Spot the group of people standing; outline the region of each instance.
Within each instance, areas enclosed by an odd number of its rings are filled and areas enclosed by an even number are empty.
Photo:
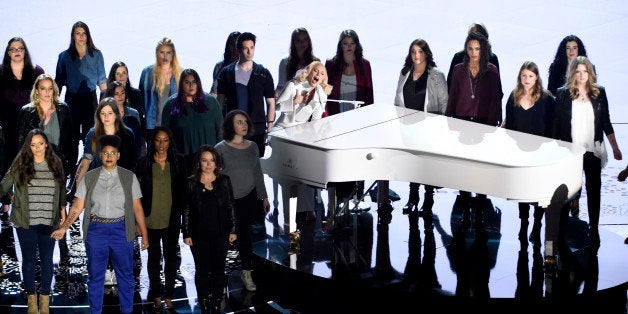
[[[88,257],[88,287],[91,313],[101,313],[105,271],[110,263],[117,274],[121,313],[132,313],[134,287],[133,260],[134,241],[141,238],[141,248],[148,250],[149,299],[155,308],[172,308],[175,282],[180,262],[179,235],[192,251],[196,268],[195,283],[202,312],[219,312],[225,284],[225,261],[229,244],[236,242],[242,262],[241,278],[247,291],[257,290],[252,274],[252,225],[263,219],[270,209],[259,158],[264,156],[269,132],[354,109],[356,101],[369,105],[374,102],[371,67],[355,30],[341,31],[335,55],[324,63],[314,56],[310,35],[304,27],[293,30],[288,56],[280,61],[277,86],[269,70],[254,60],[257,36],[248,32],[231,32],[226,40],[224,58],[215,66],[211,91],[204,91],[198,71],[180,66],[173,41],[164,36],[155,47],[155,63],[142,69],[138,88],[132,87],[125,62],[115,62],[106,76],[102,52],[95,47],[88,25],[79,21],[72,26],[69,48],[60,53],[54,78],[32,63],[24,40],[18,37],[9,40],[0,71],[1,120],[5,143],[4,164],[1,159],[3,211],[12,203],[11,215],[23,252],[22,266],[29,313],[48,313],[54,241],[63,239],[69,227],[83,214],[82,228]],[[550,71],[548,89],[542,87],[538,66],[530,60],[522,63],[514,90],[507,97],[505,120],[502,114],[502,87],[497,56],[493,53],[485,26],[475,22],[470,28],[462,50],[454,55],[447,78],[437,67],[430,46],[423,38],[412,41],[401,70],[394,100],[394,105],[577,143],[587,148],[583,163],[591,238],[599,244],[598,228],[600,207],[601,171],[606,162],[604,133],[616,159],[622,159],[610,120],[605,89],[596,82],[595,68],[586,56],[585,46],[577,36],[567,36],[560,44]],[[297,188],[299,217],[308,220],[316,216],[317,190],[301,183]],[[459,192],[474,212],[476,228],[481,228],[484,195]],[[363,193],[364,182],[336,182],[339,199]],[[412,182],[404,214],[418,209],[420,183]],[[539,243],[543,209],[536,207],[530,242]],[[435,186],[425,186],[424,214],[431,214]],[[42,278],[38,298],[34,274],[36,251],[42,263]],[[520,216],[527,224],[529,204],[519,204]],[[66,87],[65,102],[59,99],[61,88]],[[84,145],[80,159],[78,141]]]

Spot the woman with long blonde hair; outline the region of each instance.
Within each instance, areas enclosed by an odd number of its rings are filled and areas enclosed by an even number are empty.
[[[77,141],[73,136],[72,129],[73,123],[69,106],[64,102],[59,99],[59,90],[52,76],[45,74],[41,74],[36,79],[33,85],[31,96],[31,102],[23,106],[18,114],[17,123],[17,131],[18,145],[21,146],[24,142],[29,132],[33,129],[39,128],[46,134],[51,145],[56,154],[62,161],[65,175],[73,173],[77,158],[77,153],[76,149]]]
[[[589,219],[590,235],[593,245],[599,246],[600,242],[598,230],[601,201],[601,170],[606,164],[607,158],[605,144],[603,135],[605,134],[612,149],[614,158],[618,160],[622,160],[622,154],[618,146],[610,118],[608,101],[604,87],[597,84],[594,67],[587,57],[578,56],[569,64],[565,86],[558,88],[556,99],[556,116],[554,129],[554,138],[583,146],[586,150],[583,161],[583,169],[585,177],[585,186],[587,193],[587,200]],[[579,193],[575,198],[579,198]]]
[[[139,88],[142,93],[144,102],[146,123],[145,128],[150,133],[155,127],[161,125],[162,110],[168,98],[177,92],[180,76],[183,70],[179,63],[176,52],[175,46],[170,38],[164,37],[157,44],[155,52],[156,56],[156,62],[143,69],[140,79]]]

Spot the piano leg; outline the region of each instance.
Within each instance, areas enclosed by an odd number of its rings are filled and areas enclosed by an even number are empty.
[[[335,225],[335,219],[338,203],[337,195],[335,186],[331,185],[330,184],[327,188],[328,196],[328,207],[327,220],[326,224],[327,226],[327,230],[329,231],[333,229]]]
[[[279,204],[278,198],[278,191],[279,183],[275,180],[273,178],[272,182],[273,186],[273,203],[274,209],[277,209]]]
[[[390,205],[389,190],[389,181],[385,181],[381,180],[376,184],[378,184],[377,199],[378,208],[380,208],[384,205]]]
[[[553,292],[553,284],[558,272],[560,266],[559,259],[562,250],[568,249],[565,240],[565,235],[570,205],[570,201],[567,197],[567,186],[561,185],[555,192],[550,203],[545,209],[545,236],[544,243],[545,247],[544,254],[544,265],[546,292],[546,296],[551,296]]]

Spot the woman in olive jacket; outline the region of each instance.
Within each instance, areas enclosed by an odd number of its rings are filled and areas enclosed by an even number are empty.
[[[171,131],[165,127],[158,126],[150,139],[146,155],[139,161],[136,171],[143,197],[141,199],[145,215],[149,242],[147,268],[150,285],[148,300],[153,300],[155,308],[161,308],[161,295],[165,295],[165,303],[167,308],[172,308],[172,300],[174,293],[176,275],[180,264],[179,236],[181,232],[181,220],[186,190],[186,172],[182,154],[177,153],[175,142]],[[161,285],[160,274],[162,270],[161,261],[163,255],[164,263],[165,286]]]

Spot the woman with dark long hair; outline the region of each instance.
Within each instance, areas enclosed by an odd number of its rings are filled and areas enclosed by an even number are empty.
[[[39,129],[33,129],[27,135],[20,151],[2,180],[0,187],[0,195],[13,191],[13,201],[10,219],[16,230],[22,252],[22,272],[25,291],[27,295],[28,313],[37,314],[38,310],[42,313],[49,313],[49,308],[52,278],[54,272],[53,257],[55,241],[50,235],[66,217],[66,202],[65,179],[62,162],[55,153],[44,132]],[[35,278],[36,257],[39,256],[41,277],[38,300]]]
[[[107,89],[109,85],[115,81],[122,83],[124,86],[126,97],[126,102],[129,107],[134,109],[138,112],[142,131],[145,126],[145,110],[141,91],[137,88],[133,87],[130,81],[128,72],[129,72],[128,66],[122,61],[118,61],[111,66],[107,80]],[[101,94],[101,98],[108,97]]]
[[[236,42],[238,37],[241,33],[238,31],[234,31],[229,34],[225,43],[223,55],[223,59],[215,64],[212,74],[213,82],[210,90],[210,94],[215,97],[217,97],[217,79],[221,69],[227,65],[238,60],[239,55],[236,46]]]
[[[277,97],[281,94],[287,82],[295,78],[297,71],[307,67],[312,61],[319,61],[319,59],[313,55],[312,41],[308,31],[304,27],[299,27],[292,31],[289,49],[289,55],[281,60],[279,65],[278,78],[276,92]]]
[[[553,60],[549,68],[548,86],[547,89],[555,96],[557,92],[557,89],[565,85],[568,66],[577,56],[587,56],[586,49],[581,39],[575,35],[569,35],[564,37],[559,44]]]
[[[125,125],[123,121],[115,99],[111,97],[107,97],[101,101],[97,108],[94,116],[95,124],[89,131],[84,141],[83,155],[78,167],[76,177],[76,187],[78,185],[87,171],[94,169],[102,165],[102,161],[99,150],[98,139],[104,135],[116,135],[121,138],[120,153],[120,160],[116,163],[121,167],[131,171],[136,168],[137,159],[133,131]]]
[[[102,53],[94,44],[89,27],[82,20],[74,23],[71,30],[69,47],[60,53],[57,62],[55,80],[60,91],[66,86],[65,101],[69,107],[72,115],[74,139],[84,139],[88,131],[94,124],[94,111],[98,104],[97,87],[102,91],[106,89],[106,73],[104,67],[104,59]]]
[[[553,124],[555,105],[555,101],[553,95],[547,90],[543,89],[538,67],[534,62],[526,61],[521,66],[517,79],[517,85],[510,95],[506,105],[506,116],[503,125],[506,129],[518,131],[540,136],[551,137],[551,132]],[[534,209],[534,222],[529,238],[530,242],[536,245],[540,244],[541,221],[545,210],[537,205],[533,205]],[[525,241],[527,236],[527,230],[530,207],[530,203],[519,203],[519,217],[521,220],[521,227],[519,237],[520,241]]]
[[[172,300],[174,295],[175,280],[179,264],[179,251],[178,242],[181,229],[182,210],[185,202],[186,171],[182,155],[177,152],[173,135],[170,130],[163,126],[155,127],[155,132],[149,143],[146,156],[140,159],[136,172],[142,192],[142,204],[146,218],[149,245],[147,267],[150,286],[148,300],[152,300],[155,309],[161,308],[162,296],[165,296],[165,306],[168,310],[173,308]],[[161,285],[162,255],[164,264],[165,285]]]
[[[437,68],[433,58],[433,54],[427,42],[422,39],[416,39],[410,44],[404,64],[399,77],[394,105],[437,114],[444,114],[447,105],[448,97],[448,91],[444,73]],[[418,207],[420,183],[411,182],[410,187],[409,198],[407,203],[403,208],[403,213],[408,214]],[[429,185],[424,185],[425,191],[425,198],[423,207],[424,213],[431,213],[433,202],[434,187]]]
[[[143,132],[141,126],[141,118],[139,112],[130,106],[126,86],[124,83],[117,81],[109,83],[104,97],[113,97],[116,101],[120,114],[125,125],[129,127],[133,132],[134,138],[134,142],[136,149],[136,156],[142,156],[145,149],[144,141],[142,137]]]
[[[325,61],[325,67],[327,71],[329,84],[332,88],[328,98],[335,100],[361,101],[366,105],[371,105],[374,101],[373,83],[370,62],[363,55],[363,49],[358,36],[354,30],[348,29],[341,32],[339,37],[335,56]],[[357,185],[358,199],[362,196],[364,188],[364,181],[351,181],[347,182],[332,183],[336,186],[336,189],[339,200],[348,198]],[[327,102],[324,116],[332,115],[354,109],[355,105],[352,103],[330,101]]]
[[[0,122],[3,128],[5,135],[5,159],[10,163],[16,155],[18,150],[22,145],[18,144],[16,131],[17,127],[18,115],[22,107],[30,102],[30,98],[34,83],[37,77],[45,72],[39,65],[33,65],[30,53],[24,40],[19,37],[13,37],[8,42],[0,69]]]
[[[490,62],[491,47],[486,37],[476,32],[468,34],[464,44],[465,55],[463,62],[456,65],[452,73],[448,102],[445,115],[456,118],[497,127],[501,125],[502,119],[502,109],[501,100],[502,96],[500,76],[497,67]],[[482,229],[483,209],[486,199],[486,195],[478,193],[472,203],[471,193],[467,191],[460,191],[460,196],[465,208],[463,212],[463,227],[467,228],[469,224],[471,207],[475,207],[475,227],[478,231]]]
[[[198,300],[202,313],[219,313],[223,290],[226,284],[225,263],[229,243],[237,241],[236,228],[237,221],[231,181],[229,177],[221,173],[222,164],[220,155],[215,148],[209,145],[200,145],[194,167],[193,175],[188,178],[186,200],[186,205],[183,212],[183,240],[185,244],[189,245],[195,262],[195,282]]]
[[[179,82],[179,92],[169,98],[164,107],[162,119],[162,126],[169,128],[172,132],[177,143],[180,151],[184,156],[186,167],[189,173],[194,167],[195,159],[199,146],[203,144],[214,145],[222,139],[220,130],[223,118],[219,104],[215,97],[203,91],[201,80],[197,72],[192,69],[185,69],[182,73]]]

